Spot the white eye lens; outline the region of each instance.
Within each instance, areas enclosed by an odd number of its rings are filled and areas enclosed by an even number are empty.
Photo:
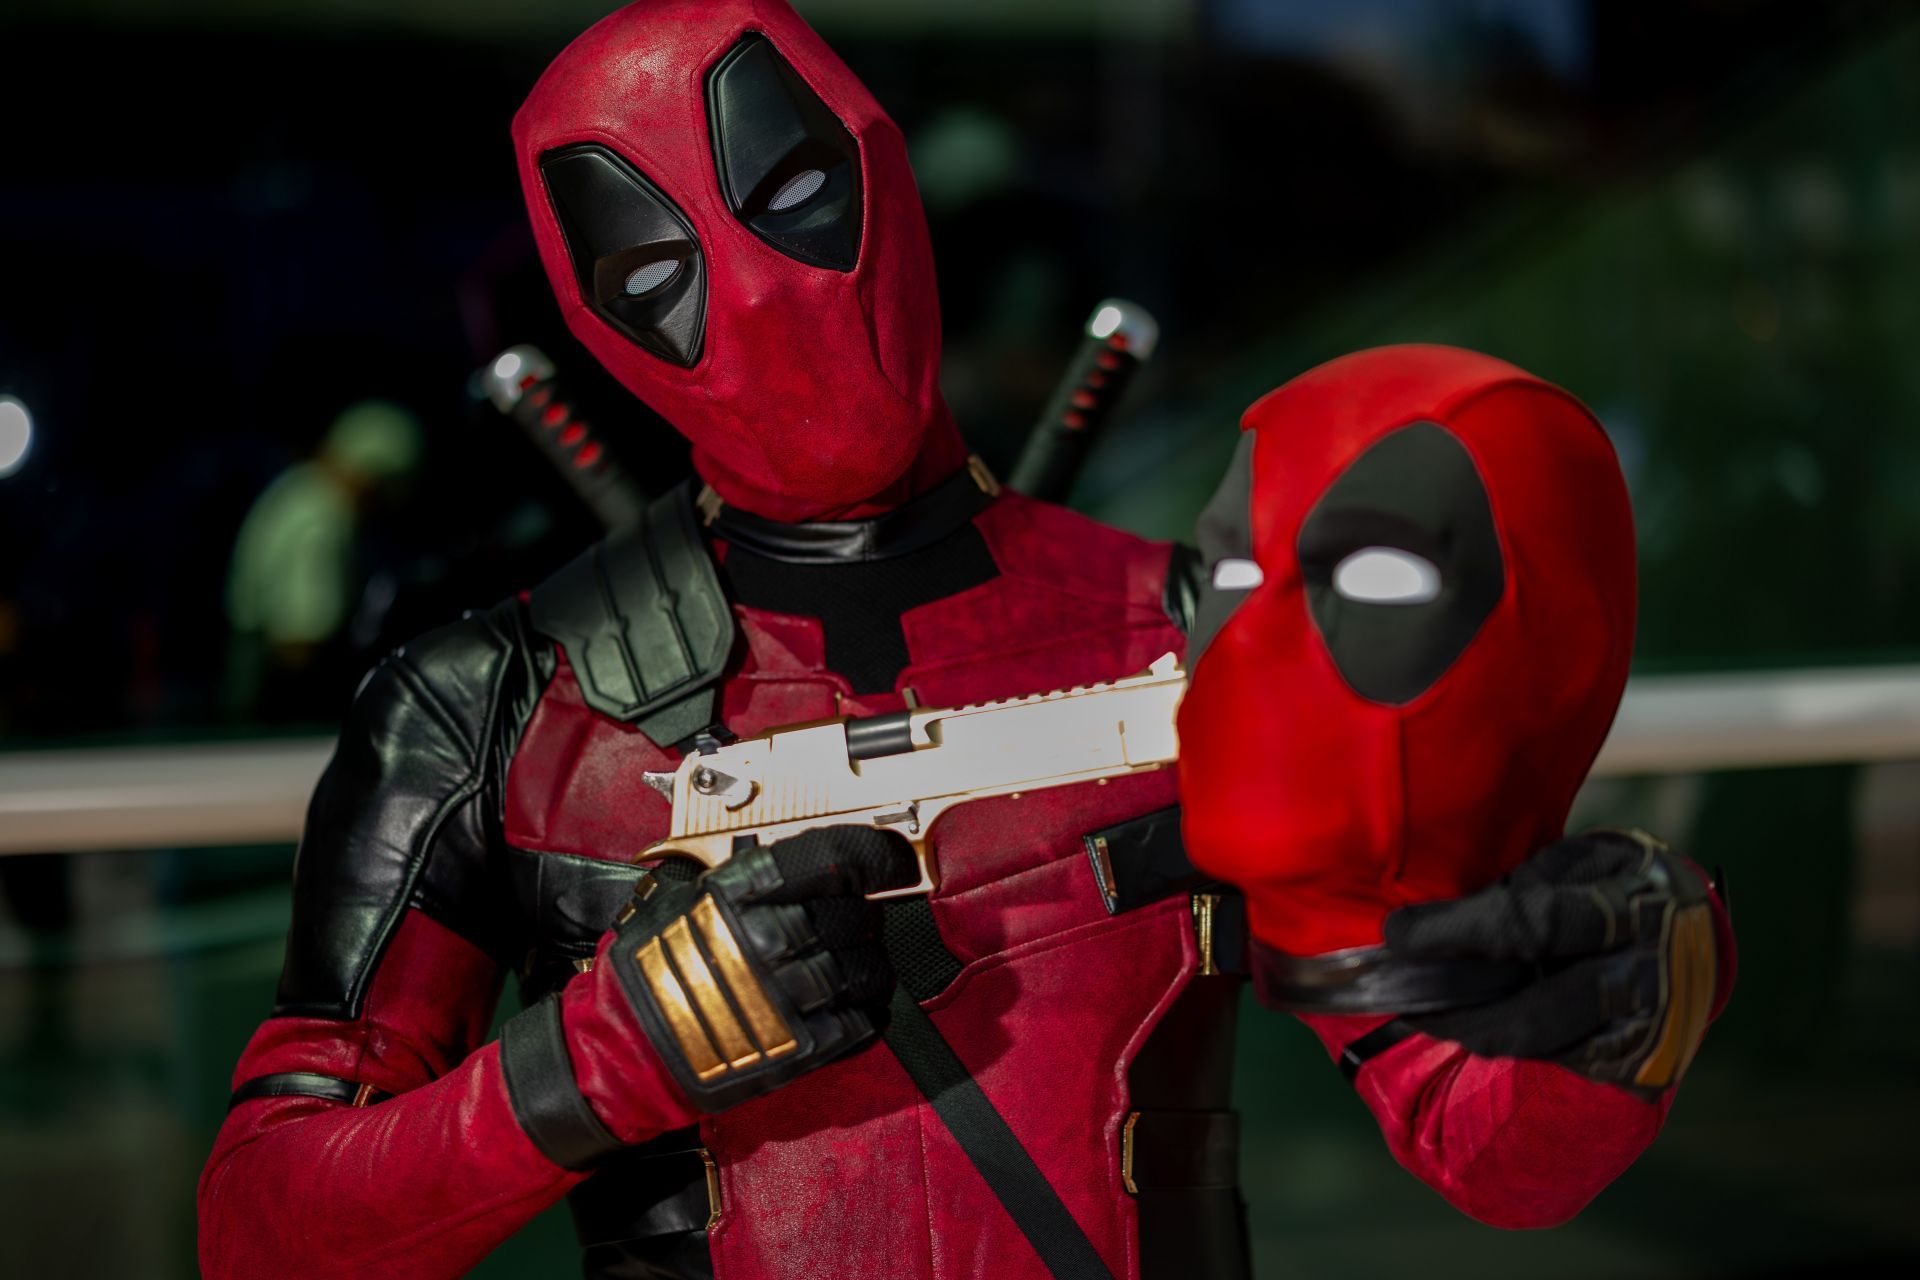
[[[1215,564],[1212,579],[1213,588],[1224,590],[1248,590],[1261,585],[1264,579],[1260,566],[1252,560],[1235,558],[1224,558]]]
[[[801,205],[813,197],[826,183],[826,175],[818,169],[808,169],[792,177],[779,187],[769,201],[768,207],[770,212],[783,212]]]
[[[1335,567],[1332,580],[1335,591],[1345,598],[1361,602],[1391,604],[1418,604],[1433,601],[1440,592],[1441,579],[1437,568],[1425,558],[1401,549],[1377,546],[1364,548],[1348,555]]]
[[[675,275],[679,266],[678,260],[669,258],[647,263],[630,273],[624,283],[624,292],[630,296],[641,296],[657,289]]]

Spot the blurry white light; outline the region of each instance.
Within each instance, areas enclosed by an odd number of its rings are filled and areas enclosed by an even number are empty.
[[[26,406],[16,398],[0,395],[0,477],[8,476],[21,467],[29,451],[32,440],[32,421]]]
[[[1432,563],[1419,555],[1397,548],[1375,546],[1361,549],[1345,557],[1335,568],[1332,581],[1335,591],[1343,597],[1360,602],[1410,605],[1430,602],[1438,596],[1441,585],[1440,573]]]
[[[504,382],[511,382],[517,379],[524,364],[521,355],[516,351],[509,350],[497,357],[492,370],[495,377]]]
[[[1124,318],[1119,306],[1107,305],[1099,308],[1090,320],[1088,327],[1089,334],[1095,338],[1104,340],[1117,331]]]
[[[1224,558],[1214,565],[1212,580],[1214,588],[1222,590],[1249,590],[1262,584],[1264,576],[1260,566],[1252,560],[1237,558]]]

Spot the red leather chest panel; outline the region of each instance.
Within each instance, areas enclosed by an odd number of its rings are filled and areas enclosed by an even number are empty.
[[[943,884],[932,905],[945,944],[967,967],[928,1008],[1119,1276],[1134,1273],[1132,1203],[1119,1186],[1119,1127],[1126,1111],[1125,1072],[1133,1052],[1194,967],[1188,911],[1183,898],[1112,919],[1103,908],[1080,842],[1084,833],[1175,802],[1174,772],[977,801],[949,812],[932,831]],[[706,1142],[721,1167],[728,1211],[711,1237],[716,1264],[728,1279],[836,1273],[966,1277],[1042,1275],[1030,1248],[884,1046],[878,1046],[706,1123]],[[973,589],[913,610],[901,619],[911,660],[898,681],[924,705],[966,704],[1137,673],[1183,640],[1160,607],[1167,549],[1009,494],[976,519],[1002,575]],[[506,837],[520,847],[604,857],[625,857],[664,834],[668,807],[634,775],[670,765],[671,754],[584,708],[564,662],[525,734],[509,777]],[[737,608],[746,654],[722,690],[723,719],[743,736],[796,721],[899,710],[902,694],[852,696],[844,678],[826,670],[819,622]]]
[[[875,1047],[705,1123],[706,1141],[722,1167],[723,1218],[709,1237],[718,1274],[730,1280],[832,1275],[1046,1280],[1045,1268],[885,1046]],[[952,987],[928,1005],[934,1020],[1118,1277],[1138,1275],[1134,1205],[1119,1181],[1120,1132],[1126,1112],[1125,1066],[1192,968],[1192,945],[1184,898],[1033,941],[969,965]]]

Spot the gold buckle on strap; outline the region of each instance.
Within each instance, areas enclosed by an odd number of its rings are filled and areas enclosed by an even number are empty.
[[[710,1231],[718,1224],[721,1214],[721,1184],[717,1166],[708,1149],[702,1147],[697,1150],[704,1164],[710,1213],[706,1223],[706,1229]]]
[[[1129,1112],[1123,1125],[1122,1134],[1121,1171],[1124,1189],[1130,1194],[1137,1195],[1138,1189],[1133,1177],[1133,1171],[1135,1140],[1135,1128],[1141,1114],[1138,1110]]]

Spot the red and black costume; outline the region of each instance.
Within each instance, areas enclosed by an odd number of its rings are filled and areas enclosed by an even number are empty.
[[[200,1186],[202,1264],[207,1276],[459,1275],[540,1210],[570,1194],[592,1277],[1244,1275],[1246,1263],[1227,1076],[1244,943],[1233,893],[1184,861],[1173,771],[962,805],[935,828],[940,891],[878,910],[860,895],[887,881],[889,850],[868,831],[750,851],[694,882],[631,863],[667,827],[667,803],[639,781],[714,735],[1015,695],[1131,674],[1184,643],[1201,566],[1191,554],[998,489],[966,456],[936,389],[939,345],[930,251],[899,134],[854,78],[784,4],[637,3],[599,23],[559,57],[514,124],[523,177],[543,257],[574,332],[615,374],[692,438],[704,493],[681,489],[535,590],[408,644],[368,677],[312,804],[296,870],[295,915],[278,1001],[236,1068],[234,1104]],[[1478,1058],[1455,1044],[1410,1033],[1358,1071],[1360,1089],[1402,1162],[1471,1214],[1506,1226],[1543,1225],[1573,1214],[1652,1139],[1666,1107],[1554,1064]],[[707,1071],[676,1046],[632,971],[638,955],[700,937],[676,962],[724,964],[717,938],[795,1034]],[[1370,1024],[1314,1017],[1331,1050],[1360,1062]],[[528,1006],[482,1044],[505,974]]]

